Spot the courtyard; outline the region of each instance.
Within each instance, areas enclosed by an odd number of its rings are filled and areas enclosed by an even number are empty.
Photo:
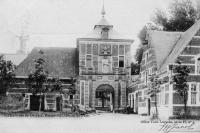
[[[103,113],[99,113],[95,114],[90,114],[89,116],[83,117],[70,117],[68,118],[64,117],[58,118],[46,117],[42,118],[42,117],[38,118],[34,117],[2,117],[0,123],[0,132],[3,133],[20,133],[24,132],[35,133],[90,133],[147,133],[145,132],[152,133],[167,133],[168,129],[164,128],[160,130],[164,124],[165,123],[153,121],[155,122],[149,121],[149,120],[148,116],[143,116],[132,114],[126,115],[128,114],[123,114]],[[195,132],[200,131],[200,122],[198,121],[193,121],[192,128],[189,132],[193,131]],[[180,129],[177,131],[186,131],[186,129]],[[184,120],[183,122],[178,126],[183,126]],[[172,130],[168,130],[171,131],[175,132],[173,128]]]

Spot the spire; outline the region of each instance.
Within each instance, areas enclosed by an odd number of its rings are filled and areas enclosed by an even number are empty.
[[[104,7],[104,0],[103,0],[103,4],[101,13],[102,17],[100,21],[99,20],[99,24],[98,22],[94,27],[94,30],[96,28],[100,28],[105,27],[109,28],[109,29],[113,27],[113,25],[109,24],[105,17],[104,17],[106,13]]]
[[[103,4],[101,13],[102,15],[102,17],[104,17],[106,13],[104,7],[104,0],[103,0]]]

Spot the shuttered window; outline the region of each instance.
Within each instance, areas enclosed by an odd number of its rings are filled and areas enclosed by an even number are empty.
[[[197,95],[196,97],[197,93],[196,88],[196,84],[191,84],[191,104],[196,104],[196,99]]]

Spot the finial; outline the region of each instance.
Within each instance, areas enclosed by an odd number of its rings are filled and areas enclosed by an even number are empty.
[[[103,0],[103,4],[101,13],[102,15],[102,17],[104,17],[106,13],[104,7],[104,0]]]

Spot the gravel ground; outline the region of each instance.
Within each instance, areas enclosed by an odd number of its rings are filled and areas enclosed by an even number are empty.
[[[91,114],[91,115],[87,117],[73,118],[72,117],[66,118],[56,118],[54,117],[50,118],[46,117],[42,118],[26,117],[1,117],[0,124],[0,133],[167,133],[165,129],[160,131],[158,130],[162,127],[163,123],[152,123],[152,121],[149,121],[149,118],[145,116],[142,116],[130,114],[131,115],[123,114],[101,113],[99,114]],[[199,129],[199,133],[200,133],[200,122],[198,121],[194,121],[194,125],[192,125],[192,130],[189,131],[198,131]],[[182,132],[186,129],[181,129]]]

